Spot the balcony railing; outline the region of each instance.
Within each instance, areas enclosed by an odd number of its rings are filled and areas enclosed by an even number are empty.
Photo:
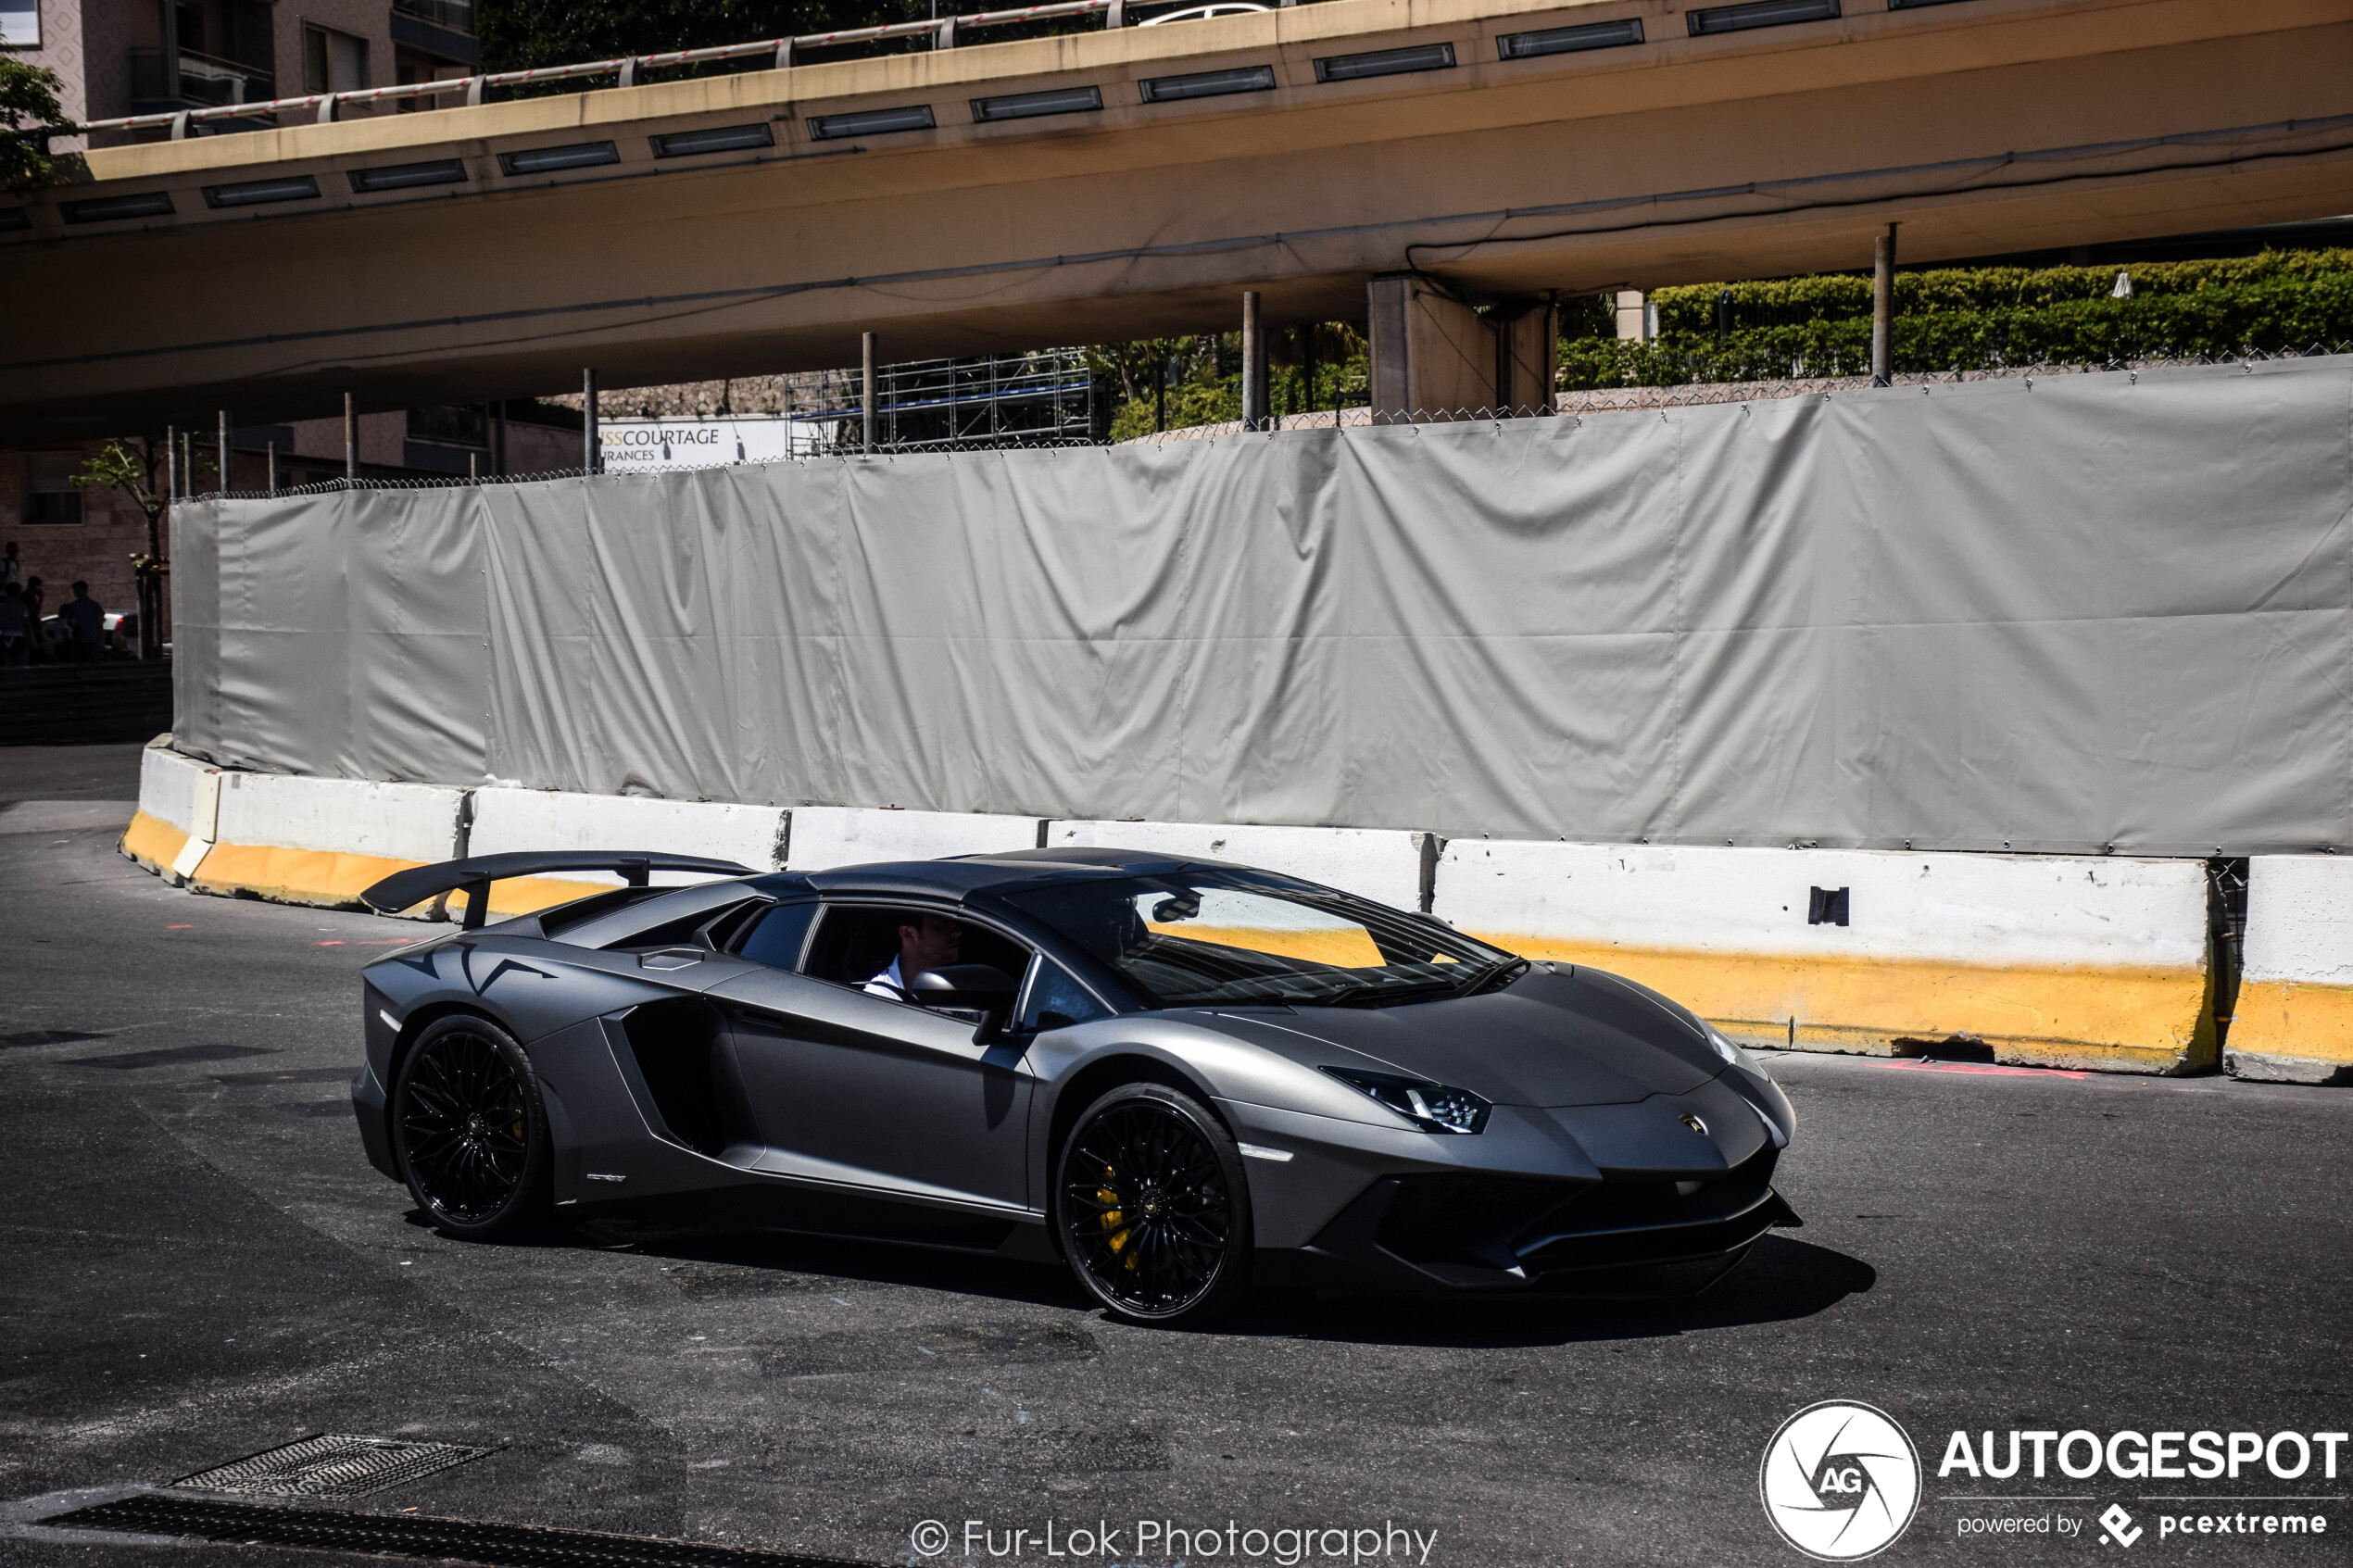
[[[555,81],[612,77],[621,87],[636,86],[644,72],[672,68],[762,60],[778,69],[790,69],[812,52],[847,45],[928,35],[935,48],[955,47],[962,33],[1058,19],[1101,16],[1114,30],[1130,25],[1129,0],[1049,0],[1045,4],[738,44],[422,82],[309,94],[253,106],[256,112],[315,114],[321,122],[335,119],[344,107],[461,95],[460,102],[478,106],[496,89],[541,85]],[[247,119],[249,116],[210,107],[174,113],[147,113],[86,123],[82,132],[169,128],[176,138],[201,127],[233,129],[224,121]],[[44,137],[67,132],[45,131],[34,133]]]
[[[131,51],[132,97],[142,103],[174,101],[208,107],[266,103],[274,97],[274,75],[270,70],[214,57],[185,49],[178,51],[176,74],[170,68],[171,58],[160,48],[134,45]]]
[[[472,36],[476,30],[474,0],[393,0],[393,10]]]

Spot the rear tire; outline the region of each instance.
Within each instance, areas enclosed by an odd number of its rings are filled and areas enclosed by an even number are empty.
[[[1195,1328],[1232,1309],[1249,1292],[1253,1235],[1248,1187],[1238,1146],[1220,1122],[1194,1098],[1161,1085],[1142,1082],[1111,1090],[1087,1109],[1073,1126],[1057,1160],[1052,1197],[1053,1232],[1080,1286],[1119,1319],[1142,1325]]]
[[[391,1107],[392,1134],[397,1164],[415,1199],[445,1235],[470,1240],[507,1239],[538,1228],[550,1213],[550,1139],[538,1085],[527,1055],[507,1032],[479,1016],[460,1015],[437,1020],[422,1033],[396,1076]]]

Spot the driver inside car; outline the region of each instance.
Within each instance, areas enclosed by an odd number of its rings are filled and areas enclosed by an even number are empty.
[[[908,983],[925,970],[958,963],[963,928],[955,922],[935,914],[925,913],[901,922],[898,928],[900,952],[886,969],[870,979],[863,987],[867,994],[902,1002],[915,1002]]]

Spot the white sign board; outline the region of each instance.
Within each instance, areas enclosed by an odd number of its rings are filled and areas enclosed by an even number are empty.
[[[778,460],[815,454],[828,425],[777,417],[720,419],[619,419],[599,420],[599,433],[606,471],[631,471]]]

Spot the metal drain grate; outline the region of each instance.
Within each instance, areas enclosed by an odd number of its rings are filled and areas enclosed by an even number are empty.
[[[534,1526],[255,1504],[145,1494],[41,1519],[40,1527],[199,1538],[211,1541],[463,1562],[498,1568],[875,1568],[869,1564],[763,1549]]]
[[[359,1498],[457,1466],[492,1451],[486,1449],[343,1435],[319,1435],[180,1478],[172,1486],[197,1491],[276,1497],[340,1499]]]

